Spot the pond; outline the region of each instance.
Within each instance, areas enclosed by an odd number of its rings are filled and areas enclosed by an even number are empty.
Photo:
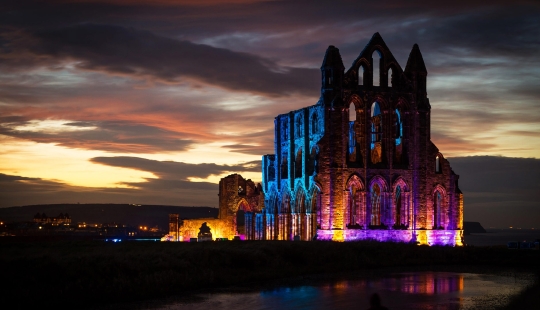
[[[138,304],[136,308],[155,309],[192,309],[196,310],[223,309],[247,310],[256,309],[368,309],[370,294],[379,293],[383,305],[391,309],[441,310],[466,309],[491,309],[506,304],[511,296],[518,294],[533,281],[532,277],[512,274],[506,275],[495,275],[447,272],[413,272],[409,273],[395,273],[382,276],[368,276],[360,278],[344,280],[314,280],[300,285],[286,286],[269,289],[241,289],[194,294],[190,296],[145,304]]]

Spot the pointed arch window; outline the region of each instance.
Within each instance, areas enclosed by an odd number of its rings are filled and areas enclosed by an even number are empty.
[[[299,178],[302,177],[302,169],[303,171],[302,162],[302,149],[299,149],[295,160],[295,178]]]
[[[376,183],[372,185],[371,192],[371,218],[370,225],[374,226],[378,226],[381,225],[381,191],[380,186]]]
[[[312,116],[311,123],[311,133],[314,134],[318,133],[319,130],[318,125],[318,113],[314,112]]]
[[[382,137],[383,133],[382,126],[382,116],[379,103],[376,100],[371,107],[371,142],[370,147],[371,145],[371,162],[374,164],[382,162]]]
[[[396,214],[395,212],[396,216],[395,222],[397,225],[401,225],[402,223],[402,203],[401,186],[398,185],[396,188],[395,197],[395,202],[396,210],[395,208]]]
[[[363,65],[360,65],[358,71],[358,85],[363,85],[364,81],[364,72],[365,70]]]
[[[300,114],[295,117],[295,139],[303,136],[303,118],[301,114]]]
[[[395,121],[395,145],[398,146],[402,144],[403,131],[403,127],[401,115],[399,109],[396,109],[395,112],[396,116]]]
[[[349,108],[349,154],[350,154],[354,153],[356,146],[356,134],[355,130],[356,114],[356,108],[353,102],[351,102]]]
[[[282,132],[282,137],[284,141],[288,140],[289,135],[288,132],[289,127],[288,124],[288,119],[284,119],[282,122],[281,130]]]
[[[391,69],[390,67],[387,73],[388,81],[387,83],[388,87],[392,87],[393,85],[393,81],[392,77],[393,73],[392,67]]]
[[[375,50],[372,55],[373,67],[373,86],[380,86],[381,75],[380,74],[381,53],[377,50]]]
[[[434,222],[433,228],[436,229],[442,226],[443,219],[442,218],[443,214],[442,213],[442,196],[440,192],[438,191],[437,190],[434,196],[434,209],[433,207],[434,213],[433,215],[434,219],[433,218]]]
[[[441,173],[440,158],[439,154],[438,156],[437,154],[435,161],[435,172],[437,173]]]

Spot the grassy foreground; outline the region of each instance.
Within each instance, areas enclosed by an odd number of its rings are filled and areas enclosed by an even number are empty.
[[[132,301],[178,294],[189,290],[267,281],[308,275],[342,273],[380,268],[394,267],[407,269],[463,266],[472,271],[478,268],[496,271],[509,268],[539,273],[540,251],[515,251],[500,247],[435,247],[369,242],[340,243],[328,242],[288,242],[278,241],[181,243],[139,242],[134,241],[117,243],[94,241],[15,242],[9,239],[0,240],[0,274],[3,282],[2,303],[15,304],[19,308],[42,305],[70,308],[97,305],[120,301]]]

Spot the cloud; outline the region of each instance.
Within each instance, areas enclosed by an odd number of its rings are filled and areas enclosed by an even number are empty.
[[[47,61],[54,60],[58,63],[69,60],[76,61],[77,69],[106,72],[123,76],[154,79],[170,83],[178,83],[186,79],[190,79],[236,91],[245,91],[273,96],[293,94],[294,93],[316,95],[318,82],[319,70],[279,66],[274,61],[250,54],[164,37],[146,31],[112,25],[82,24],[58,29],[36,32],[28,38],[29,43],[24,48],[37,58],[45,56]],[[12,51],[5,59],[18,61]]]
[[[31,123],[20,117],[0,118],[0,134],[41,143],[52,143],[71,148],[95,150],[102,150],[111,152],[134,153],[153,153],[169,151],[184,151],[193,142],[184,138],[181,133],[166,130],[161,128],[125,121],[67,122],[52,132],[48,132],[46,127],[36,131],[27,126]],[[71,130],[70,127],[82,129],[80,130]]]
[[[164,161],[159,161],[136,157],[118,156],[116,157],[96,157],[91,159],[92,162],[116,167],[128,168],[150,172],[162,178],[176,180],[186,181],[190,178],[199,178],[204,179],[212,175],[219,175],[227,172],[260,171],[260,162],[251,162],[235,165],[219,165],[212,163],[191,164],[182,162]]]
[[[93,188],[73,186],[58,182],[36,178],[26,178],[12,175],[0,174],[0,207],[5,207],[40,204],[73,203],[119,203],[152,204],[194,206],[218,206],[217,195],[218,188],[217,184],[203,183],[178,182],[172,186],[162,187],[162,183],[157,186],[150,181],[145,187],[133,188]],[[153,182],[164,183],[168,181],[158,180]]]

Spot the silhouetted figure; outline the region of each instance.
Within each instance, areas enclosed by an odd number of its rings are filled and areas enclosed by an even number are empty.
[[[367,310],[388,310],[388,308],[381,305],[381,300],[378,294],[376,293],[374,293],[370,298],[370,308]]]

